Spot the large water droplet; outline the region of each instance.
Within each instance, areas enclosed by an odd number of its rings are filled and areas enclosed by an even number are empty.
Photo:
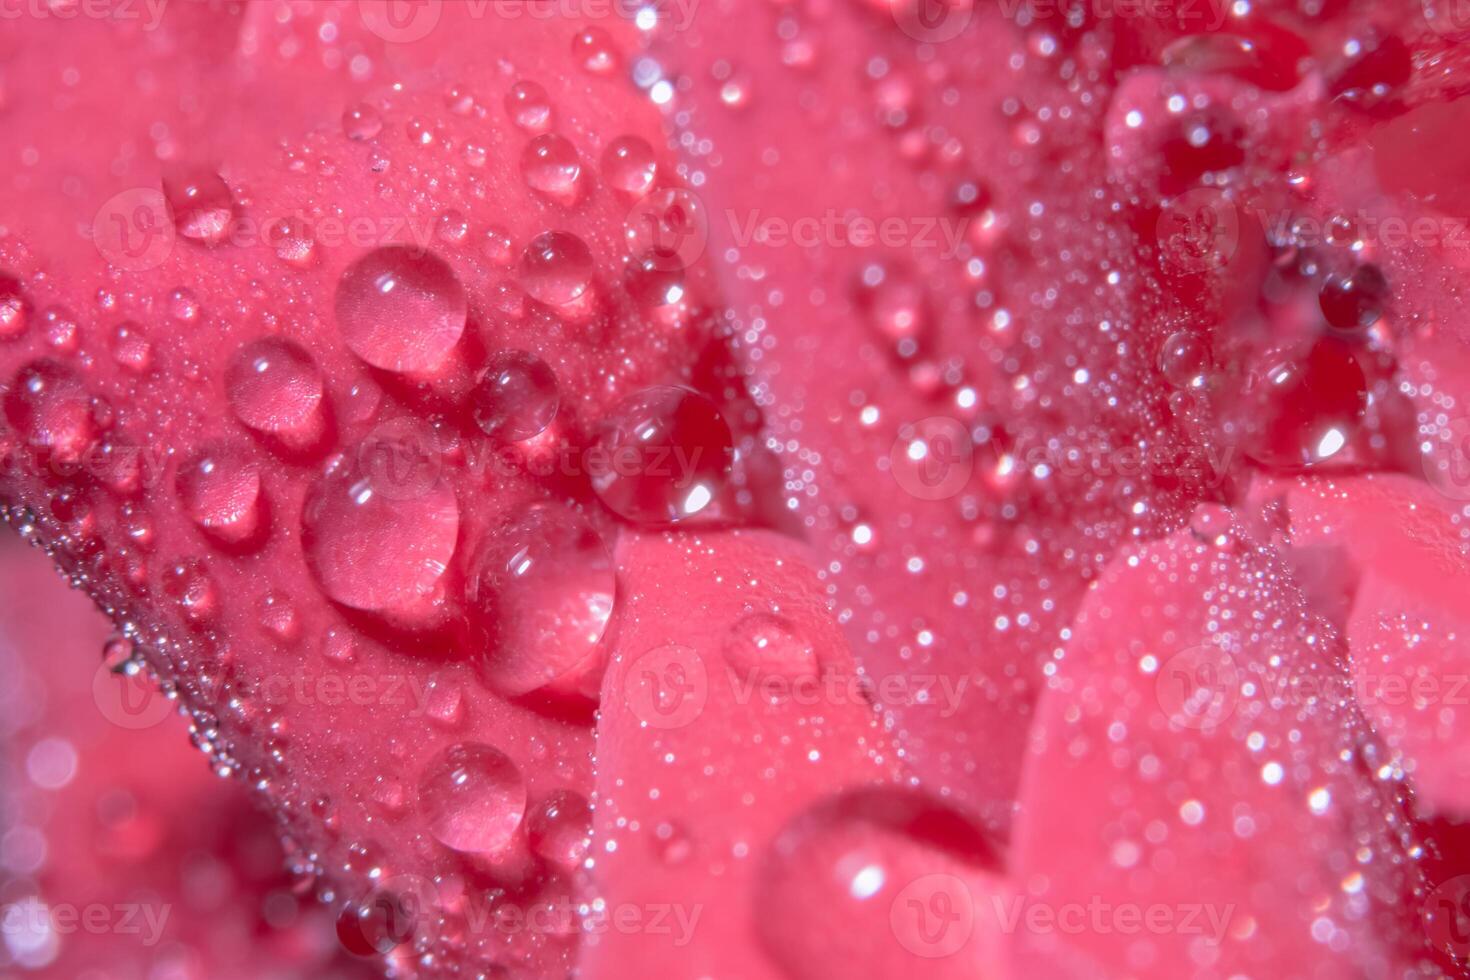
[[[546,231],[534,238],[523,251],[519,266],[519,278],[522,286],[533,298],[547,305],[564,306],[577,302],[590,288],[593,272],[593,260],[587,245],[575,235],[561,231]]]
[[[1337,455],[1353,439],[1361,423],[1367,400],[1367,384],[1363,370],[1349,345],[1332,338],[1322,338],[1309,347],[1269,350],[1255,359],[1248,389],[1242,400],[1239,424],[1246,436],[1244,448],[1249,456],[1266,466],[1289,469],[1313,465]]]
[[[335,310],[338,327],[347,345],[366,362],[384,370],[413,373],[431,373],[442,365],[458,342],[465,327],[468,305],[463,287],[451,267],[434,254],[403,246],[388,246],[369,252],[345,271],[335,294]]]
[[[209,536],[224,543],[237,546],[258,538],[263,529],[264,502],[260,469],[243,451],[232,447],[209,447],[181,465],[176,475],[176,488],[185,511],[193,522]]]
[[[424,473],[424,465],[434,467],[436,460],[426,458],[424,446],[408,439],[386,437],[361,443],[357,451],[335,461],[309,494],[303,509],[302,542],[308,565],[326,594],[343,605],[413,622],[429,618],[455,550],[459,526],[459,508],[454,494],[445,481]]]
[[[685,387],[653,386],[620,401],[605,420],[595,446],[589,449],[585,462],[595,490],[604,504],[628,520],[647,523],[663,523],[685,519],[703,511],[723,488],[731,468],[734,442],[728,425],[710,399]]]
[[[42,359],[20,368],[5,396],[4,408],[7,421],[32,449],[50,451],[61,461],[74,461],[80,458],[97,438],[90,395],[68,368],[54,361]]]
[[[468,593],[488,635],[481,670],[490,686],[514,697],[565,680],[557,689],[576,690],[584,674],[600,665],[599,645],[613,610],[616,586],[615,572],[606,547],[597,532],[578,514],[559,504],[537,503],[519,511],[490,532],[472,564]]]
[[[487,745],[471,742],[453,745],[440,752],[424,768],[419,781],[419,798],[433,836],[445,846],[460,852],[488,854],[500,850],[513,839],[522,821],[527,801],[524,781],[515,763],[500,751]]]
[[[546,199],[565,206],[575,205],[581,191],[581,163],[575,147],[561,135],[548,133],[535,138],[525,147],[520,160],[521,173],[528,187]]]
[[[229,188],[216,172],[205,170],[185,170],[175,172],[165,177],[162,182],[164,194],[177,231],[181,236],[208,245],[217,245],[227,237],[233,220],[235,203]]]
[[[556,379],[550,367],[534,355],[523,351],[509,350],[497,353],[491,357],[472,394],[472,408],[477,425],[489,436],[505,442],[519,442],[540,434],[554,419],[560,400]]]
[[[1340,329],[1353,330],[1371,325],[1381,317],[1388,302],[1391,292],[1387,278],[1377,265],[1366,263],[1357,267],[1347,274],[1330,276],[1322,286],[1319,296],[1320,307],[1329,324]]]
[[[323,378],[311,356],[298,345],[278,337],[268,337],[248,343],[239,349],[231,360],[226,377],[227,396],[235,415],[243,424],[261,434],[279,439],[290,448],[303,449],[315,444],[322,436],[325,424],[323,406]]]

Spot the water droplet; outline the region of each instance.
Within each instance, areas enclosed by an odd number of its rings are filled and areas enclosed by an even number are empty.
[[[495,265],[504,268],[508,268],[515,262],[515,254],[512,240],[509,234],[504,228],[497,226],[491,226],[485,229],[481,237],[481,251],[488,260]]]
[[[1377,265],[1366,263],[1357,267],[1347,274],[1330,276],[1323,285],[1319,294],[1320,307],[1329,324],[1340,329],[1349,330],[1370,326],[1381,317],[1387,305],[1391,292],[1387,278]]]
[[[1177,388],[1186,389],[1203,388],[1208,378],[1210,359],[1208,346],[1203,337],[1193,331],[1182,330],[1171,334],[1164,342],[1159,353],[1159,369],[1167,382]]]
[[[43,311],[40,318],[42,333],[46,343],[56,350],[69,353],[77,350],[79,343],[80,326],[70,310],[59,306],[50,306]]]
[[[357,141],[363,141],[375,138],[383,129],[383,121],[379,112],[368,104],[359,104],[346,110],[343,116],[343,127],[345,135],[350,139]]]
[[[258,540],[264,530],[263,514],[265,509],[260,468],[241,450],[225,445],[205,449],[180,466],[176,475],[176,489],[185,512],[200,529],[219,542],[237,546]]]
[[[546,132],[552,124],[552,109],[546,90],[538,83],[527,80],[522,80],[515,83],[508,92],[505,100],[506,110],[517,127],[528,133],[537,134]]]
[[[723,488],[734,456],[731,430],[712,401],[688,388],[654,385],[621,401],[605,419],[595,446],[589,449],[586,463],[595,491],[606,506],[628,520],[645,523],[673,522],[694,516],[706,508]]]
[[[657,175],[657,164],[654,150],[646,140],[634,135],[623,135],[612,140],[605,149],[602,158],[602,171],[605,182],[615,190],[634,199],[641,198],[651,190]]]
[[[300,618],[293,603],[287,595],[277,592],[268,592],[262,598],[260,604],[260,626],[270,636],[283,643],[294,643],[300,636]]]
[[[520,259],[519,276],[521,286],[535,299],[550,306],[567,306],[581,299],[592,283],[593,261],[587,245],[575,235],[560,231],[547,231],[539,235],[526,246]]]
[[[580,31],[573,37],[571,46],[573,55],[587,72],[600,75],[612,73],[618,67],[619,61],[612,39],[606,30],[596,26],[590,26]]]
[[[462,212],[455,210],[448,210],[441,214],[436,223],[435,231],[438,238],[448,244],[459,244],[464,242],[469,233],[469,223]]]
[[[458,84],[450,86],[446,91],[444,97],[445,105],[453,112],[460,115],[469,115],[473,113],[475,108],[475,101],[473,96],[464,85]]]
[[[1230,508],[1222,504],[1205,502],[1197,505],[1190,519],[1190,530],[1200,540],[1217,548],[1224,549],[1228,548],[1234,544],[1233,528],[1234,518]]]
[[[927,305],[929,297],[923,284],[916,276],[875,263],[863,268],[859,302],[873,330],[888,341],[902,356],[913,356],[918,350],[920,341],[928,325]]]
[[[202,625],[212,620],[219,611],[219,599],[214,583],[201,563],[192,559],[175,563],[163,572],[162,592],[175,603],[186,618],[195,625]]]
[[[401,246],[390,246],[373,250],[344,271],[335,295],[335,312],[338,327],[349,348],[367,363],[387,371],[430,374],[444,363],[462,336],[468,311],[467,295],[453,269],[435,254]]]
[[[539,357],[524,351],[509,350],[499,352],[491,357],[471,396],[475,422],[486,434],[504,442],[517,442],[532,438],[545,430],[555,417],[560,399],[556,379],[551,369]]]
[[[1241,401],[1239,426],[1246,435],[1244,449],[1252,458],[1266,466],[1292,469],[1319,463],[1338,454],[1357,433],[1367,401],[1367,383],[1362,368],[1350,347],[1334,338],[1321,338],[1306,349],[1270,349],[1254,361],[1247,391]]]
[[[467,595],[488,633],[480,670],[491,687],[514,697],[564,679],[558,690],[576,690],[584,674],[600,666],[599,645],[613,610],[616,582],[612,561],[600,536],[580,515],[562,505],[539,503],[517,512],[491,531],[472,564]]]
[[[424,767],[419,784],[419,797],[433,836],[446,847],[464,853],[493,853],[502,849],[513,839],[523,819],[526,805],[526,789],[521,773],[513,761],[501,752],[487,745],[472,742],[453,745],[440,752]]]
[[[136,374],[146,373],[152,367],[152,350],[151,345],[142,332],[141,325],[131,321],[126,321],[115,328],[112,340],[112,352],[114,361],[122,368]]]
[[[317,259],[316,244],[310,225],[303,219],[287,217],[279,220],[272,224],[267,233],[267,241],[281,261],[295,268],[308,268],[314,265]]]
[[[0,340],[13,340],[25,332],[29,321],[31,305],[20,284],[16,279],[6,275],[0,275]]]
[[[669,267],[657,257],[645,256],[630,264],[625,274],[625,287],[629,296],[641,312],[652,321],[669,328],[679,328],[687,323],[691,310],[690,298],[683,270]]]
[[[236,417],[246,426],[262,434],[279,439],[291,448],[302,449],[315,444],[323,434],[325,423],[322,405],[324,381],[310,354],[296,344],[278,337],[268,337],[248,343],[239,349],[231,360],[226,377],[227,395]]]
[[[592,811],[587,799],[579,793],[569,790],[557,790],[535,807],[527,818],[528,840],[533,851],[547,861],[569,871],[581,865],[588,851],[592,830]]]
[[[3,402],[7,421],[32,449],[51,451],[60,461],[74,461],[80,458],[93,443],[97,435],[90,396],[70,370],[57,362],[42,359],[22,367],[13,380]]]
[[[916,975],[945,979],[993,975],[999,955],[994,934],[975,920],[989,911],[987,883],[999,884],[998,861],[979,830],[963,816],[936,800],[915,792],[886,787],[852,791],[823,801],[791,821],[776,838],[761,867],[756,886],[757,930],[765,950],[791,980],[815,980],[832,976],[881,977]],[[832,945],[833,930],[865,938],[862,943]]]
[[[216,172],[204,170],[186,170],[172,173],[162,180],[164,195],[178,232],[181,236],[211,246],[221,243],[228,235],[233,220],[235,203],[229,188]]]
[[[131,639],[121,634],[114,634],[104,644],[102,650],[103,665],[114,674],[131,676],[136,674],[143,666],[139,650]]]
[[[581,163],[575,147],[561,135],[548,133],[535,137],[524,149],[520,161],[521,173],[528,187],[550,201],[566,206],[575,204],[581,192]]]
[[[351,631],[345,628],[337,627],[330,627],[324,634],[322,644],[322,655],[331,662],[341,664],[350,664],[355,662],[357,657],[357,643]]]
[[[816,676],[818,667],[813,646],[788,619],[774,614],[757,612],[746,615],[733,626],[723,648],[725,659],[736,672],[744,678],[756,680],[769,676],[794,680]]]
[[[359,450],[335,461],[309,494],[302,514],[302,543],[308,565],[327,596],[344,605],[414,623],[431,619],[437,608],[443,578],[455,552],[459,527],[459,509],[455,495],[444,480],[425,480],[416,469],[421,463],[422,447],[386,438],[359,445]],[[416,470],[401,479],[404,462]]]

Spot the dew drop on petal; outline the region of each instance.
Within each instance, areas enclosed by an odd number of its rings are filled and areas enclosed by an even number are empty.
[[[521,772],[513,761],[497,749],[480,743],[466,742],[450,746],[433,757],[422,770],[419,782],[419,799],[432,834],[441,844],[458,852],[487,854],[496,852],[511,842],[522,822],[527,801],[525,784]]]
[[[468,310],[467,294],[450,265],[433,253],[403,246],[389,246],[376,249],[359,259],[344,272],[334,295],[337,326],[349,348],[366,362],[383,370],[410,373],[429,373],[440,367],[448,358],[464,331]]]

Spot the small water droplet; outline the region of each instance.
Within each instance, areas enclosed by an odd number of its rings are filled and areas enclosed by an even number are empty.
[[[539,83],[527,80],[522,80],[515,83],[508,92],[505,100],[506,110],[515,125],[527,133],[538,134],[546,132],[551,126],[553,113],[547,92]]]
[[[183,237],[211,246],[224,242],[233,223],[235,202],[229,188],[217,173],[206,170],[181,170],[165,176],[162,182],[164,194],[177,231]]]
[[[176,604],[187,620],[196,625],[202,625],[212,620],[219,612],[219,599],[216,587],[202,564],[194,559],[175,563],[163,572],[162,592]]]
[[[484,433],[504,442],[519,442],[540,434],[554,420],[560,400],[556,379],[551,369],[539,357],[524,351],[508,350],[492,355],[471,396],[475,421]]]
[[[92,401],[82,384],[68,368],[56,362],[42,359],[28,364],[18,371],[5,397],[4,408],[7,421],[32,449],[51,451],[59,461],[77,461],[95,441],[98,432],[93,418]]]
[[[587,245],[575,235],[561,231],[546,231],[534,238],[523,251],[519,266],[519,279],[522,286],[534,299],[551,306],[567,306],[580,300],[592,284],[593,260]]]
[[[588,851],[592,830],[592,811],[587,799],[579,793],[569,790],[556,790],[533,809],[527,819],[528,840],[533,851],[547,861],[562,868],[570,870],[580,866]]]
[[[375,138],[383,129],[383,121],[379,112],[368,104],[359,104],[347,109],[343,116],[343,127],[345,135],[350,139],[357,141],[363,141]]]
[[[1322,286],[1319,296],[1320,307],[1329,324],[1342,330],[1354,330],[1372,325],[1384,314],[1391,292],[1387,278],[1377,265],[1366,263],[1357,267],[1347,274],[1330,276]]]
[[[587,72],[600,75],[608,74],[616,70],[619,64],[617,52],[610,35],[602,27],[590,26],[580,31],[573,36],[571,47],[573,55]]]
[[[0,275],[0,340],[12,340],[22,335],[28,327],[31,309],[31,305],[18,280],[6,275]]]
[[[582,167],[577,151],[569,141],[560,135],[548,133],[536,137],[527,144],[520,159],[521,173],[528,187],[543,197],[563,206],[570,206],[576,203],[581,192]]]
[[[654,150],[646,140],[634,135],[623,135],[613,139],[605,149],[602,158],[602,175],[608,186],[633,199],[641,198],[651,190],[657,175],[657,164]]]
[[[769,676],[794,680],[816,676],[818,667],[813,646],[787,618],[775,614],[756,612],[744,616],[732,628],[723,647],[724,658],[736,672],[747,679],[758,680]]]

